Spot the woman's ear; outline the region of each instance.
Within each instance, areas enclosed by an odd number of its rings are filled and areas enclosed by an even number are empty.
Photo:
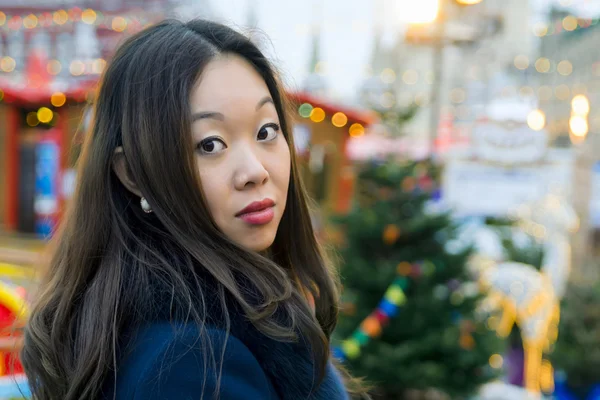
[[[112,166],[113,170],[121,182],[125,187],[127,189],[134,194],[139,197],[143,197],[141,192],[132,177],[129,169],[127,165],[127,161],[122,146],[118,146],[115,150],[113,154]]]

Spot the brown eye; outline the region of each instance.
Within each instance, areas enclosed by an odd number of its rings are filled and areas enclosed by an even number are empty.
[[[269,123],[260,128],[260,129],[257,135],[257,139],[261,141],[269,141],[274,140],[277,136],[280,129],[279,125],[274,123]]]
[[[220,152],[226,148],[225,143],[221,139],[215,138],[207,138],[202,141],[198,144],[197,149],[203,154],[216,154]]]

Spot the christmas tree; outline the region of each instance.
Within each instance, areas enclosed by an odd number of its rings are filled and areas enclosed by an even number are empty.
[[[479,386],[495,377],[499,364],[502,342],[485,325],[485,316],[478,314],[477,307],[482,295],[477,284],[470,280],[467,263],[473,249],[456,241],[457,233],[449,214],[437,210],[432,199],[436,191],[439,169],[429,161],[397,163],[391,160],[383,163],[365,165],[358,175],[359,191],[355,208],[349,215],[336,218],[334,222],[345,232],[345,239],[339,250],[343,262],[340,269],[344,288],[342,311],[335,337],[336,342],[335,355],[344,361],[355,376],[361,376],[374,386],[374,397],[384,399],[412,399],[416,392],[435,393],[430,398],[439,398],[441,392],[453,399],[466,398],[477,390]]]
[[[590,393],[593,392],[600,397],[600,281],[594,285],[583,286],[572,284],[569,288],[563,301],[557,341],[551,359],[555,369],[564,373],[569,391],[573,394],[575,399],[591,399]]]

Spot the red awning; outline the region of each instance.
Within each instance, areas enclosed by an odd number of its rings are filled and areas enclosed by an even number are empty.
[[[377,121],[378,119],[377,115],[373,112],[348,108],[327,102],[307,93],[301,92],[296,92],[292,93],[288,93],[288,97],[295,103],[308,103],[315,107],[320,107],[328,114],[333,114],[339,112],[344,113],[347,117],[349,122],[356,122],[366,126],[370,125]]]
[[[0,89],[3,93],[3,101],[7,103],[22,105],[39,105],[50,104],[50,100],[52,95],[57,92],[63,93],[68,101],[82,102],[86,100],[88,92],[96,87],[98,79],[97,77],[91,77],[88,79],[74,80],[66,84],[60,85],[55,81],[55,77],[47,71],[47,58],[41,53],[35,52],[29,57],[24,74],[20,77],[12,76],[7,77],[5,76],[0,77]]]

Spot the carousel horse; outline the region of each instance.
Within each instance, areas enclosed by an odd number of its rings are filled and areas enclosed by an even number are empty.
[[[483,309],[489,312],[496,310],[500,312],[499,321],[493,325],[500,337],[507,337],[515,324],[520,328],[524,352],[524,386],[529,392],[539,395],[543,387],[547,388],[553,385],[551,365],[543,362],[543,352],[548,351],[557,338],[560,313],[560,300],[564,294],[570,271],[571,253],[569,235],[577,230],[579,223],[578,217],[572,207],[556,195],[549,195],[531,206],[522,207],[517,213],[516,217],[521,227],[539,238],[542,242],[544,253],[541,271],[530,265],[513,262],[497,262],[479,255],[470,261],[480,283],[489,294],[482,305]]]

